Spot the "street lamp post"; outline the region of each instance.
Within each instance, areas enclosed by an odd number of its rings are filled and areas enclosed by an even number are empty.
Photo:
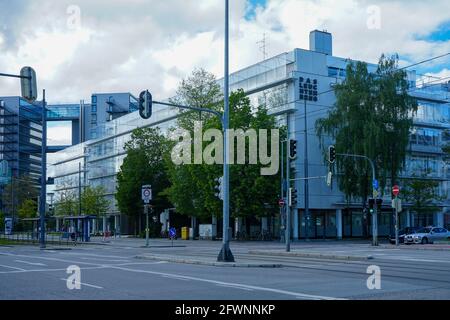
[[[42,135],[41,158],[41,180],[40,201],[39,205],[40,221],[40,248],[43,249],[46,247],[45,242],[45,227],[46,187],[46,167],[47,163],[46,159],[47,143],[47,128],[46,121],[47,123],[45,89],[43,90],[42,113]]]

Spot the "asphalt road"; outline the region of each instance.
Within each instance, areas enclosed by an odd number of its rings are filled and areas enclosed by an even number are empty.
[[[236,260],[275,262],[285,264],[283,268],[232,268],[173,263],[163,261],[136,259],[137,255],[145,253],[200,256],[206,259],[214,259],[221,244],[216,242],[186,242],[188,247],[168,248],[142,248],[142,241],[126,240],[106,245],[79,246],[70,250],[40,250],[36,247],[26,246],[0,247],[0,299],[59,299],[66,300],[89,299],[113,299],[216,300],[228,299],[239,300],[276,300],[368,299],[450,299],[450,251],[384,249],[372,249],[373,260],[359,261],[344,261],[295,257],[271,257],[248,254],[250,249],[279,248],[280,244],[232,244]],[[367,286],[367,268],[372,265],[379,266],[381,273],[381,290],[369,290]],[[81,268],[81,290],[67,288],[67,268],[74,265]],[[342,243],[334,246],[333,251],[348,252],[371,251],[362,246]],[[293,246],[297,249],[320,251],[330,250],[330,245],[313,245]],[[153,241],[154,246],[167,245],[167,241]]]

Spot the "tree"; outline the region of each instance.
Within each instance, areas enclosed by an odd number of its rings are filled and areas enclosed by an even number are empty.
[[[126,143],[125,148],[127,155],[123,163],[117,176],[117,191],[115,195],[120,211],[135,220],[135,234],[137,234],[137,222],[143,211],[143,203],[141,197],[141,189],[142,185],[152,185],[153,199],[151,203],[157,212],[168,207],[168,203],[163,191],[168,187],[168,183],[163,159],[166,152],[167,144],[166,139],[157,128],[141,128],[133,131],[130,141]]]
[[[431,214],[442,211],[438,204],[439,202],[445,199],[445,197],[440,196],[438,189],[439,185],[439,181],[427,179],[426,180],[425,176],[421,178],[415,178],[407,181],[404,186],[404,190],[402,192],[404,195],[405,200],[411,204],[410,209],[414,212],[420,214]]]
[[[214,187],[216,179],[222,176],[223,165],[193,164],[175,165],[167,156],[167,164],[171,186],[166,190],[170,200],[176,207],[178,212],[187,215],[202,218],[213,216],[220,216],[222,211],[222,203],[215,195]],[[246,154],[244,163],[230,165],[230,183],[231,187],[230,202],[230,210],[231,216],[236,217],[266,216],[274,212],[278,196],[279,176],[261,176],[261,164],[250,164],[249,140],[245,139],[245,146]],[[242,89],[230,94],[230,127],[244,130],[253,129],[257,132],[261,129],[275,129],[275,119],[267,114],[267,109],[262,105],[253,110],[249,100]],[[203,129],[221,129],[221,124],[219,118],[213,117],[204,121]],[[203,150],[210,143],[203,141]],[[236,156],[237,145],[236,143],[234,152]]]
[[[78,205],[79,205],[78,198],[74,191],[66,188],[62,188],[63,191],[58,192],[60,198],[56,200],[54,204],[55,211],[54,211],[56,216],[73,216],[77,214],[79,210]]]
[[[383,55],[380,59],[376,73],[369,73],[366,62],[350,63],[347,67],[347,77],[343,82],[335,86],[336,102],[326,118],[320,119],[316,122],[316,130],[321,140],[325,156],[327,147],[324,143],[326,135],[334,141],[337,153],[355,154],[367,156],[375,162],[378,177],[380,181],[381,191],[388,184],[394,185],[404,165],[409,139],[409,133],[413,123],[411,113],[417,111],[417,101],[408,95],[408,85],[405,71],[398,68],[398,56],[388,58]],[[367,161],[345,158],[338,161],[337,170],[342,173],[342,177],[339,181],[339,187],[349,201],[353,198],[361,198],[365,204],[371,190],[371,170]]]
[[[36,201],[31,199],[26,199],[20,206],[18,211],[20,219],[33,218],[37,217],[37,205]]]
[[[9,213],[9,215],[14,216],[14,215],[26,200],[38,198],[39,194],[39,190],[36,185],[36,181],[34,181],[29,175],[23,175],[18,178],[13,176],[10,183],[6,185],[2,194],[2,201],[5,211]]]
[[[98,217],[104,216],[107,212],[109,208],[109,204],[108,200],[104,197],[105,191],[103,187],[101,186],[94,187],[88,186],[83,189],[81,200],[82,204],[82,210],[85,215],[94,215]]]

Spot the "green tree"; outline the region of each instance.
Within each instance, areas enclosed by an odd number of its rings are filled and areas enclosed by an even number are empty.
[[[37,217],[37,205],[36,201],[31,199],[26,199],[20,206],[18,211],[20,219],[33,218]]]
[[[1,195],[3,204],[5,211],[9,213],[9,215],[14,216],[25,201],[31,199],[39,197],[39,190],[36,185],[36,181],[33,180],[29,175],[23,175],[18,178],[17,177],[13,177],[10,183],[5,186],[4,190]]]
[[[325,156],[327,147],[325,141],[335,144],[337,153],[355,154],[367,156],[375,162],[378,177],[382,191],[385,186],[395,184],[404,165],[409,139],[409,133],[413,123],[412,115],[417,109],[417,101],[408,95],[408,84],[405,70],[398,69],[398,56],[387,57],[383,55],[380,59],[376,73],[370,73],[365,62],[350,63],[347,67],[347,74],[346,79],[335,87],[336,101],[335,105],[329,112],[327,118],[319,119],[316,123],[316,130],[321,139]],[[339,180],[339,188],[345,195],[348,201],[359,198],[365,204],[368,197],[371,193],[371,170],[367,161],[348,158],[338,158],[337,169],[342,175]]]
[[[55,201],[54,205],[55,215],[60,217],[67,216],[73,216],[78,214],[79,209],[79,205],[78,198],[74,191],[67,189],[63,188],[62,191],[58,192],[59,198]]]
[[[103,187],[101,186],[94,187],[88,186],[83,189],[81,200],[82,204],[82,210],[84,214],[89,215],[94,215],[98,217],[104,216],[108,212],[109,204],[108,200],[104,197],[105,191]]]
[[[402,192],[405,200],[411,204],[410,209],[414,212],[420,214],[431,214],[442,211],[438,204],[446,198],[440,195],[438,190],[439,186],[439,181],[427,179],[423,177],[421,178],[415,178],[407,181],[404,185]]]
[[[159,129],[153,128],[141,128],[133,131],[132,136],[130,141],[126,143],[125,148],[127,155],[121,167],[117,177],[117,191],[115,195],[120,211],[131,218],[134,218],[135,224],[135,234],[137,234],[138,223],[139,219],[143,212],[143,205],[141,197],[141,189],[142,185],[152,185],[153,199],[151,203],[154,207],[155,213],[167,208],[168,203],[163,191],[168,187],[168,183],[163,159],[167,149],[166,138],[160,133]]]

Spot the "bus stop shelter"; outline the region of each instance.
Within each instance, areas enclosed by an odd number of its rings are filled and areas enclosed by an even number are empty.
[[[32,237],[33,239],[36,235],[36,240],[39,236],[40,224],[40,218],[23,218],[25,219],[21,219],[21,221],[27,223],[31,223],[31,229]],[[49,219],[47,216],[45,219],[46,223]]]
[[[74,226],[76,235],[81,237],[82,241],[87,242],[91,241],[90,240],[90,236],[89,227],[93,220],[97,218],[95,215],[83,215],[79,216],[67,216],[63,217],[63,221],[72,221]]]

